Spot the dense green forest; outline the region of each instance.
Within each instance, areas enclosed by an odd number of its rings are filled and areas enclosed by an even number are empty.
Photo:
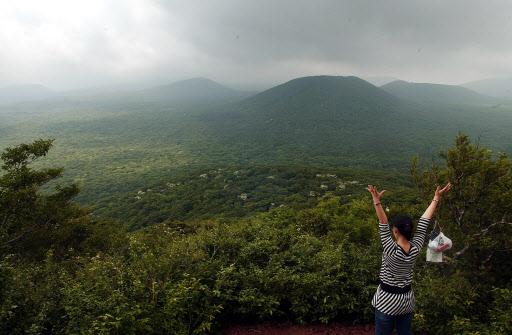
[[[0,324],[4,334],[200,334],[219,331],[232,322],[291,321],[299,323],[337,321],[363,324],[372,322],[370,299],[376,287],[381,251],[373,209],[368,195],[355,192],[349,194],[330,192],[319,193],[318,200],[300,209],[282,205],[238,219],[214,218],[175,220],[130,232],[122,222],[95,215],[72,201],[80,192],[76,184],[60,184],[63,169],[54,166],[40,167],[36,163],[51,151],[53,140],[38,140],[6,148],[1,157],[3,162],[0,180],[1,259],[0,266]],[[466,135],[458,135],[453,146],[441,153],[440,162],[424,170],[416,159],[411,164],[410,184],[397,188],[396,180],[383,178],[378,184],[390,189],[383,200],[391,215],[405,211],[417,219],[430,199],[435,185],[451,179],[453,188],[441,205],[438,217],[447,235],[454,239],[454,248],[446,253],[447,262],[440,264],[425,263],[423,255],[417,264],[414,284],[417,301],[414,326],[420,334],[509,334],[512,330],[512,224],[512,161],[504,154],[494,154],[485,147],[471,143]],[[301,176],[308,176],[303,170],[293,169],[288,172],[292,186],[300,190]],[[270,172],[281,180],[287,177],[285,169],[255,170],[253,175],[260,177]],[[204,179],[211,178],[219,171],[210,171]],[[341,173],[336,179],[345,180]]]
[[[411,157],[420,154],[425,162],[438,161],[437,152],[448,145],[458,132],[468,133],[477,142],[499,152],[512,153],[510,128],[512,124],[512,103],[494,98],[466,99],[480,95],[444,85],[413,85],[415,99],[375,86],[356,77],[316,76],[295,79],[257,94],[231,90],[206,79],[195,79],[127,94],[120,93],[86,97],[55,97],[51,99],[0,106],[0,148],[39,138],[56,138],[46,160],[35,163],[41,167],[57,165],[64,167],[62,182],[78,183],[82,191],[73,199],[99,215],[109,215],[127,222],[133,228],[172,219],[182,219],[213,214],[244,215],[254,208],[266,209],[271,203],[284,204],[313,203],[308,195],[310,191],[323,193],[316,173],[340,174],[343,178],[367,183],[375,170],[382,176],[407,174]],[[297,171],[305,180],[300,188],[266,179],[265,168],[276,166]],[[198,179],[199,175],[223,168],[224,179],[233,171],[254,171],[237,179],[232,186],[224,190],[219,179]],[[147,194],[136,202],[137,192],[156,189],[158,194]],[[241,193],[253,194],[252,199],[243,203],[237,200]],[[433,96],[443,97],[442,101],[426,103]],[[182,184],[171,190],[167,184]]]
[[[288,206],[294,209],[300,209],[313,206],[323,197],[327,195],[343,196],[349,199],[366,192],[365,187],[371,180],[387,185],[404,194],[410,193],[411,179],[407,174],[384,172],[375,178],[375,172],[360,170],[338,169],[327,169],[291,166],[254,166],[244,168],[228,167],[209,170],[199,169],[195,171],[189,168],[176,171],[164,182],[158,180],[130,193],[120,195],[118,201],[106,204],[94,212],[98,215],[115,217],[122,221],[132,229],[170,220],[182,220],[196,218],[209,218],[221,216],[225,218],[238,218],[258,212],[264,212],[277,207]]]
[[[438,218],[454,245],[443,264],[424,263],[424,254],[417,265],[414,284],[417,301],[414,328],[423,334],[510,334],[512,327],[511,253],[512,249],[512,196],[511,145],[512,105],[506,101],[480,96],[456,87],[399,84],[400,91],[392,91],[393,85],[380,89],[356,77],[315,76],[296,79],[257,94],[230,90],[208,80],[198,79],[133,93],[77,98],[56,97],[43,101],[19,103],[0,107],[0,142],[3,164],[0,174],[0,322],[2,334],[191,334],[218,333],[234,321],[248,323],[287,321],[298,323],[330,323],[368,324],[374,322],[370,301],[377,284],[381,253],[376,221],[365,186],[370,183],[388,190],[384,199],[389,215],[406,212],[418,219],[437,184],[451,180],[455,187],[441,205]]]

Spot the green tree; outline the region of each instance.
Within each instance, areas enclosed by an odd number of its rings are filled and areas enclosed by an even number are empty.
[[[79,192],[75,184],[64,186],[57,184],[54,188],[50,187],[63,172],[61,168],[34,169],[32,163],[46,155],[53,144],[53,139],[44,140],[40,139],[28,144],[22,144],[5,150],[1,156],[3,163],[0,181],[0,334],[51,334],[58,333],[64,329],[68,321],[66,310],[69,306],[62,302],[65,297],[63,289],[69,285],[84,259],[101,251],[114,250],[122,251],[126,243],[126,233],[117,222],[101,219],[94,219],[84,210],[70,200]]]
[[[508,309],[502,307],[509,297],[501,297],[494,292],[510,292],[510,283],[512,279],[512,162],[504,153],[496,153],[471,142],[468,136],[460,134],[456,137],[454,147],[442,152],[440,156],[445,162],[444,166],[434,165],[426,170],[420,171],[417,159],[413,160],[412,175],[425,200],[430,199],[433,184],[441,184],[449,180],[453,185],[452,190],[440,204],[437,219],[444,233],[454,241],[453,249],[444,252],[445,264],[424,264],[419,268],[418,281],[418,308],[416,325],[419,329],[433,333],[440,332],[450,332],[450,326],[454,333],[470,333],[489,328],[484,325],[493,322],[494,328],[509,327],[506,323],[510,318],[502,317]]]
[[[440,153],[446,163],[445,167],[434,166],[430,169],[422,172],[418,171],[417,162],[413,163],[413,177],[426,198],[430,196],[431,185],[440,184],[448,180],[452,181],[453,190],[441,204],[438,218],[448,236],[452,237],[455,242],[454,249],[447,253],[447,259],[466,271],[470,269],[476,272],[486,270],[493,274],[492,278],[487,276],[486,280],[495,280],[500,283],[508,283],[512,273],[512,200],[512,164],[509,158],[503,153],[494,154],[489,150],[471,142],[468,136],[461,134],[455,139],[455,147]]]
[[[61,176],[63,168],[48,168],[36,170],[31,166],[35,161],[46,156],[53,143],[53,139],[39,139],[29,144],[22,144],[5,149],[0,156],[3,162],[0,180],[0,255],[12,254],[40,259],[53,244],[63,242],[58,240],[57,229],[69,229],[67,236],[65,237],[66,243],[71,245],[82,238],[85,232],[76,225],[74,229],[70,229],[70,224],[84,220],[86,211],[70,201],[78,194],[79,190],[76,184],[72,184],[64,186],[57,184],[53,193],[40,191],[43,186]]]

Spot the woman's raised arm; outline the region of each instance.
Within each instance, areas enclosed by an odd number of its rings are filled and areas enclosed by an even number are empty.
[[[419,249],[421,249],[424,243],[427,229],[428,225],[429,225],[437,207],[438,202],[439,202],[444,194],[449,191],[451,187],[451,183],[449,181],[446,186],[442,189],[438,185],[435,192],[434,197],[430,204],[420,219],[416,228],[416,231],[411,241],[411,243]]]
[[[435,192],[434,197],[422,216],[423,218],[430,219],[432,218],[435,212],[438,202],[441,200],[442,196],[450,190],[452,185],[449,181],[445,187],[441,189],[441,187],[437,185]]]
[[[382,195],[386,190],[382,190],[381,192],[378,192],[376,186],[372,185],[368,185],[368,186],[367,190],[371,193],[376,213],[379,220],[379,223],[383,224],[387,224],[388,220],[385,212],[382,207],[382,205],[380,201],[380,199]]]
[[[375,209],[379,222],[379,233],[384,252],[389,254],[393,251],[395,244],[392,240],[390,230],[388,224],[388,220],[385,211],[384,211],[380,202],[380,198],[385,191],[378,192],[376,187],[372,185],[368,185],[367,190],[371,193]]]

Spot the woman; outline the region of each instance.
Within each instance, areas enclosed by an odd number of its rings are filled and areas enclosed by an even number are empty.
[[[450,190],[452,183],[448,183],[444,188],[437,187],[432,201],[420,219],[413,237],[412,233],[413,227],[411,218],[403,215],[396,216],[391,219],[392,231],[396,241],[391,238],[390,230],[387,217],[380,201],[381,197],[385,190],[379,192],[375,186],[369,184],[367,190],[371,193],[379,223],[379,231],[383,249],[382,260],[380,272],[380,283],[372,300],[372,304],[375,308],[376,335],[391,334],[395,325],[399,335],[411,334],[412,315],[414,308],[414,295],[411,287],[414,263],[424,243],[427,228],[438,204],[444,194]]]

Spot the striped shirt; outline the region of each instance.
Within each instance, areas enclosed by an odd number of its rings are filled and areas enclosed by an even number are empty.
[[[393,286],[397,286],[402,288],[412,283],[414,263],[424,243],[426,232],[431,219],[421,217],[417,226],[416,231],[413,237],[410,241],[411,246],[408,254],[392,239],[389,225],[385,224],[379,223],[379,228],[380,236],[383,247],[383,252],[380,273],[380,280],[384,283]],[[415,303],[414,294],[412,289],[406,293],[393,293],[385,292],[379,285],[372,299],[372,305],[381,312],[392,315],[398,315],[413,312]]]

